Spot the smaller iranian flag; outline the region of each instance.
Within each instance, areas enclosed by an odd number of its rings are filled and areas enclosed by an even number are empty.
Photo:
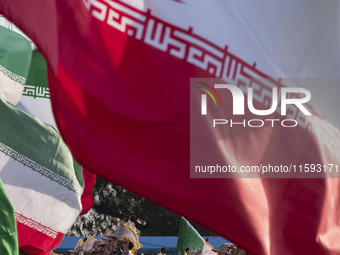
[[[0,255],[15,255],[19,253],[18,247],[17,232],[16,225],[16,221],[14,215],[14,210],[10,202],[5,189],[0,178]]]
[[[20,250],[30,254],[38,254],[42,251],[49,252],[58,246],[63,237],[75,221],[82,209],[81,198],[84,182],[81,169],[74,161],[69,149],[62,140],[58,132],[52,127],[43,123],[36,118],[29,115],[0,98],[0,176],[15,211],[19,241]]]
[[[12,217],[8,211],[7,218],[1,216],[1,226],[7,226],[11,221],[11,217],[16,219],[17,226],[14,230],[17,239],[15,248],[10,248],[17,254],[19,244],[20,250],[32,255],[49,253],[58,245],[81,211],[85,213],[93,206],[92,191],[95,181],[95,175],[86,170],[82,173],[81,168],[75,161],[56,129],[38,120],[41,119],[51,125],[55,125],[50,105],[46,63],[42,55],[37,50],[32,54],[31,43],[20,35],[0,26],[0,99],[0,150],[0,174],[4,187],[13,206]],[[0,255],[6,254],[1,248],[7,246],[1,245],[0,249]],[[4,214],[7,207],[0,204]],[[23,111],[11,104],[18,104]],[[0,199],[6,200],[4,194]],[[24,97],[20,96],[24,89]]]
[[[187,254],[195,250],[199,250],[203,248],[205,244],[204,240],[201,236],[192,226],[183,216],[180,223],[180,226],[177,245],[175,253],[175,255],[184,255],[186,250],[187,249],[188,249]]]

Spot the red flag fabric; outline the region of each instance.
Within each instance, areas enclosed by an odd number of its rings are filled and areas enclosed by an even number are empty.
[[[30,36],[48,60],[49,70],[49,83],[54,114],[61,134],[76,158],[86,168],[107,179],[195,221],[243,247],[252,254],[339,254],[339,183],[339,179],[190,179],[189,122],[189,80],[193,77],[264,77],[289,73],[302,78],[308,68],[313,75],[326,76],[339,65],[330,53],[327,58],[316,54],[322,65],[311,61],[308,50],[295,51],[281,44],[279,33],[287,37],[287,33],[296,30],[297,35],[303,33],[318,10],[316,0],[307,7],[302,3],[295,6],[293,2],[286,6],[275,3],[260,4],[255,10],[263,10],[259,18],[252,12],[253,4],[247,8],[241,3],[235,4],[223,1],[209,1],[208,5],[200,1],[120,1],[109,0],[59,1],[46,1],[0,0],[0,11]],[[267,131],[262,133],[252,132],[233,137],[230,154],[254,156],[258,160],[256,152],[270,150],[270,145],[279,146],[281,141],[271,141]],[[324,156],[315,138],[302,130],[303,140],[310,142],[299,148],[298,162],[303,162],[310,158],[320,159]],[[279,152],[283,155],[291,151],[296,142],[288,140],[287,145]],[[273,34],[279,39],[271,48],[261,44],[270,38],[274,40]],[[277,22],[270,22],[279,18],[286,21],[276,31]],[[252,21],[259,19],[258,23],[247,23],[243,15],[247,13]],[[241,50],[248,47],[257,49],[247,55]],[[305,50],[297,37],[291,36],[291,40]],[[298,58],[302,61],[291,62],[286,60],[289,53],[292,59]],[[283,48],[284,58],[274,55]],[[285,15],[276,13],[287,13],[292,16],[288,23]],[[267,27],[268,34],[261,33],[261,27]],[[331,64],[335,61],[331,68],[321,68],[326,64]],[[307,30],[308,37],[314,35],[312,30]],[[299,12],[309,14],[306,20]],[[262,62],[257,56],[263,56],[267,60]],[[314,44],[308,49],[313,49],[319,45]],[[311,64],[298,66],[307,61]]]
[[[93,190],[95,185],[96,179],[96,175],[93,173],[83,168],[84,188],[84,190],[82,196],[81,195],[82,210],[80,214],[85,214],[92,208],[94,204],[93,197]]]

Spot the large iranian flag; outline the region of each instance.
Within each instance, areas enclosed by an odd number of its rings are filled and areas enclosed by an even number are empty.
[[[338,242],[340,215],[339,179],[190,179],[190,142],[189,79],[197,77],[213,77],[233,79],[237,77],[338,77],[339,73],[338,3],[334,1],[283,1],[266,1],[184,0],[180,1],[138,0],[100,0],[48,1],[0,0],[0,11],[32,38],[48,61],[50,91],[55,119],[62,136],[79,162],[104,178],[144,196],[197,222],[243,247],[252,254],[338,254],[340,250]],[[258,164],[269,153],[288,158],[292,151],[299,151],[295,158],[300,164],[309,163],[306,158],[321,162],[337,153],[339,145],[338,139],[328,139],[329,144],[335,144],[335,150],[324,150],[324,143],[309,130],[298,126],[298,139],[287,139],[262,129],[252,132],[240,132],[232,137],[226,133],[213,149],[227,165],[231,160]],[[276,84],[263,85],[263,99],[267,90]],[[320,85],[313,95],[321,94],[323,89]],[[332,95],[337,95],[339,91],[336,86]],[[214,131],[208,134],[216,139]]]

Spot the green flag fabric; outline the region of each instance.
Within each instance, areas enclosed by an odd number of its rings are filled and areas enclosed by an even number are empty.
[[[5,189],[0,178],[0,255],[17,255],[19,251],[18,246],[17,230],[16,225],[16,221],[14,215],[14,210],[12,205],[8,197]]]
[[[41,53],[37,50],[32,51],[32,58],[30,67],[26,82],[26,84],[30,84],[29,85],[33,84],[38,87],[44,88],[48,88],[47,66],[46,62],[44,58]],[[44,92],[46,93],[43,94],[38,92],[38,93],[34,95],[29,93],[29,87],[27,87],[27,95],[29,95],[39,97],[45,97],[49,98],[49,93]],[[49,91],[47,90],[43,90],[47,92]]]
[[[26,39],[22,36],[15,32],[1,26],[0,27],[0,97],[1,97],[14,104],[18,103],[22,94],[28,73],[32,56],[32,52],[31,43]]]
[[[203,239],[200,235],[184,217],[182,217],[180,224],[180,226],[177,245],[175,255],[184,255],[187,248],[189,248],[188,254],[193,251],[196,250],[202,249],[205,243]]]
[[[34,116],[36,116],[43,122],[52,126],[56,128],[56,124],[53,115],[50,99],[50,95],[48,86],[47,69],[46,61],[39,51],[34,50],[32,56],[32,60],[27,79],[22,96],[17,106],[24,111]]]

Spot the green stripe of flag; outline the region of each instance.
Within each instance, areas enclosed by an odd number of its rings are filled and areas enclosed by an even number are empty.
[[[24,84],[29,71],[30,62],[32,55],[31,43],[26,39],[22,36],[4,27],[0,26],[0,71],[13,80],[17,81],[22,84]],[[18,76],[24,79],[18,79]]]
[[[35,50],[33,52],[31,64],[29,71],[29,72],[23,93],[23,96],[28,96],[36,98],[50,98],[50,95],[48,86],[47,67],[45,59],[39,51]]]
[[[42,87],[48,88],[48,87],[47,66],[44,58],[40,52],[36,50],[34,50],[32,54],[32,58],[31,63],[28,74],[26,84],[33,85],[33,84],[37,86]]]
[[[16,255],[19,253],[18,246],[18,241],[16,223],[13,206],[12,206],[8,197],[6,191],[3,186],[1,179],[0,180],[0,255]]]

